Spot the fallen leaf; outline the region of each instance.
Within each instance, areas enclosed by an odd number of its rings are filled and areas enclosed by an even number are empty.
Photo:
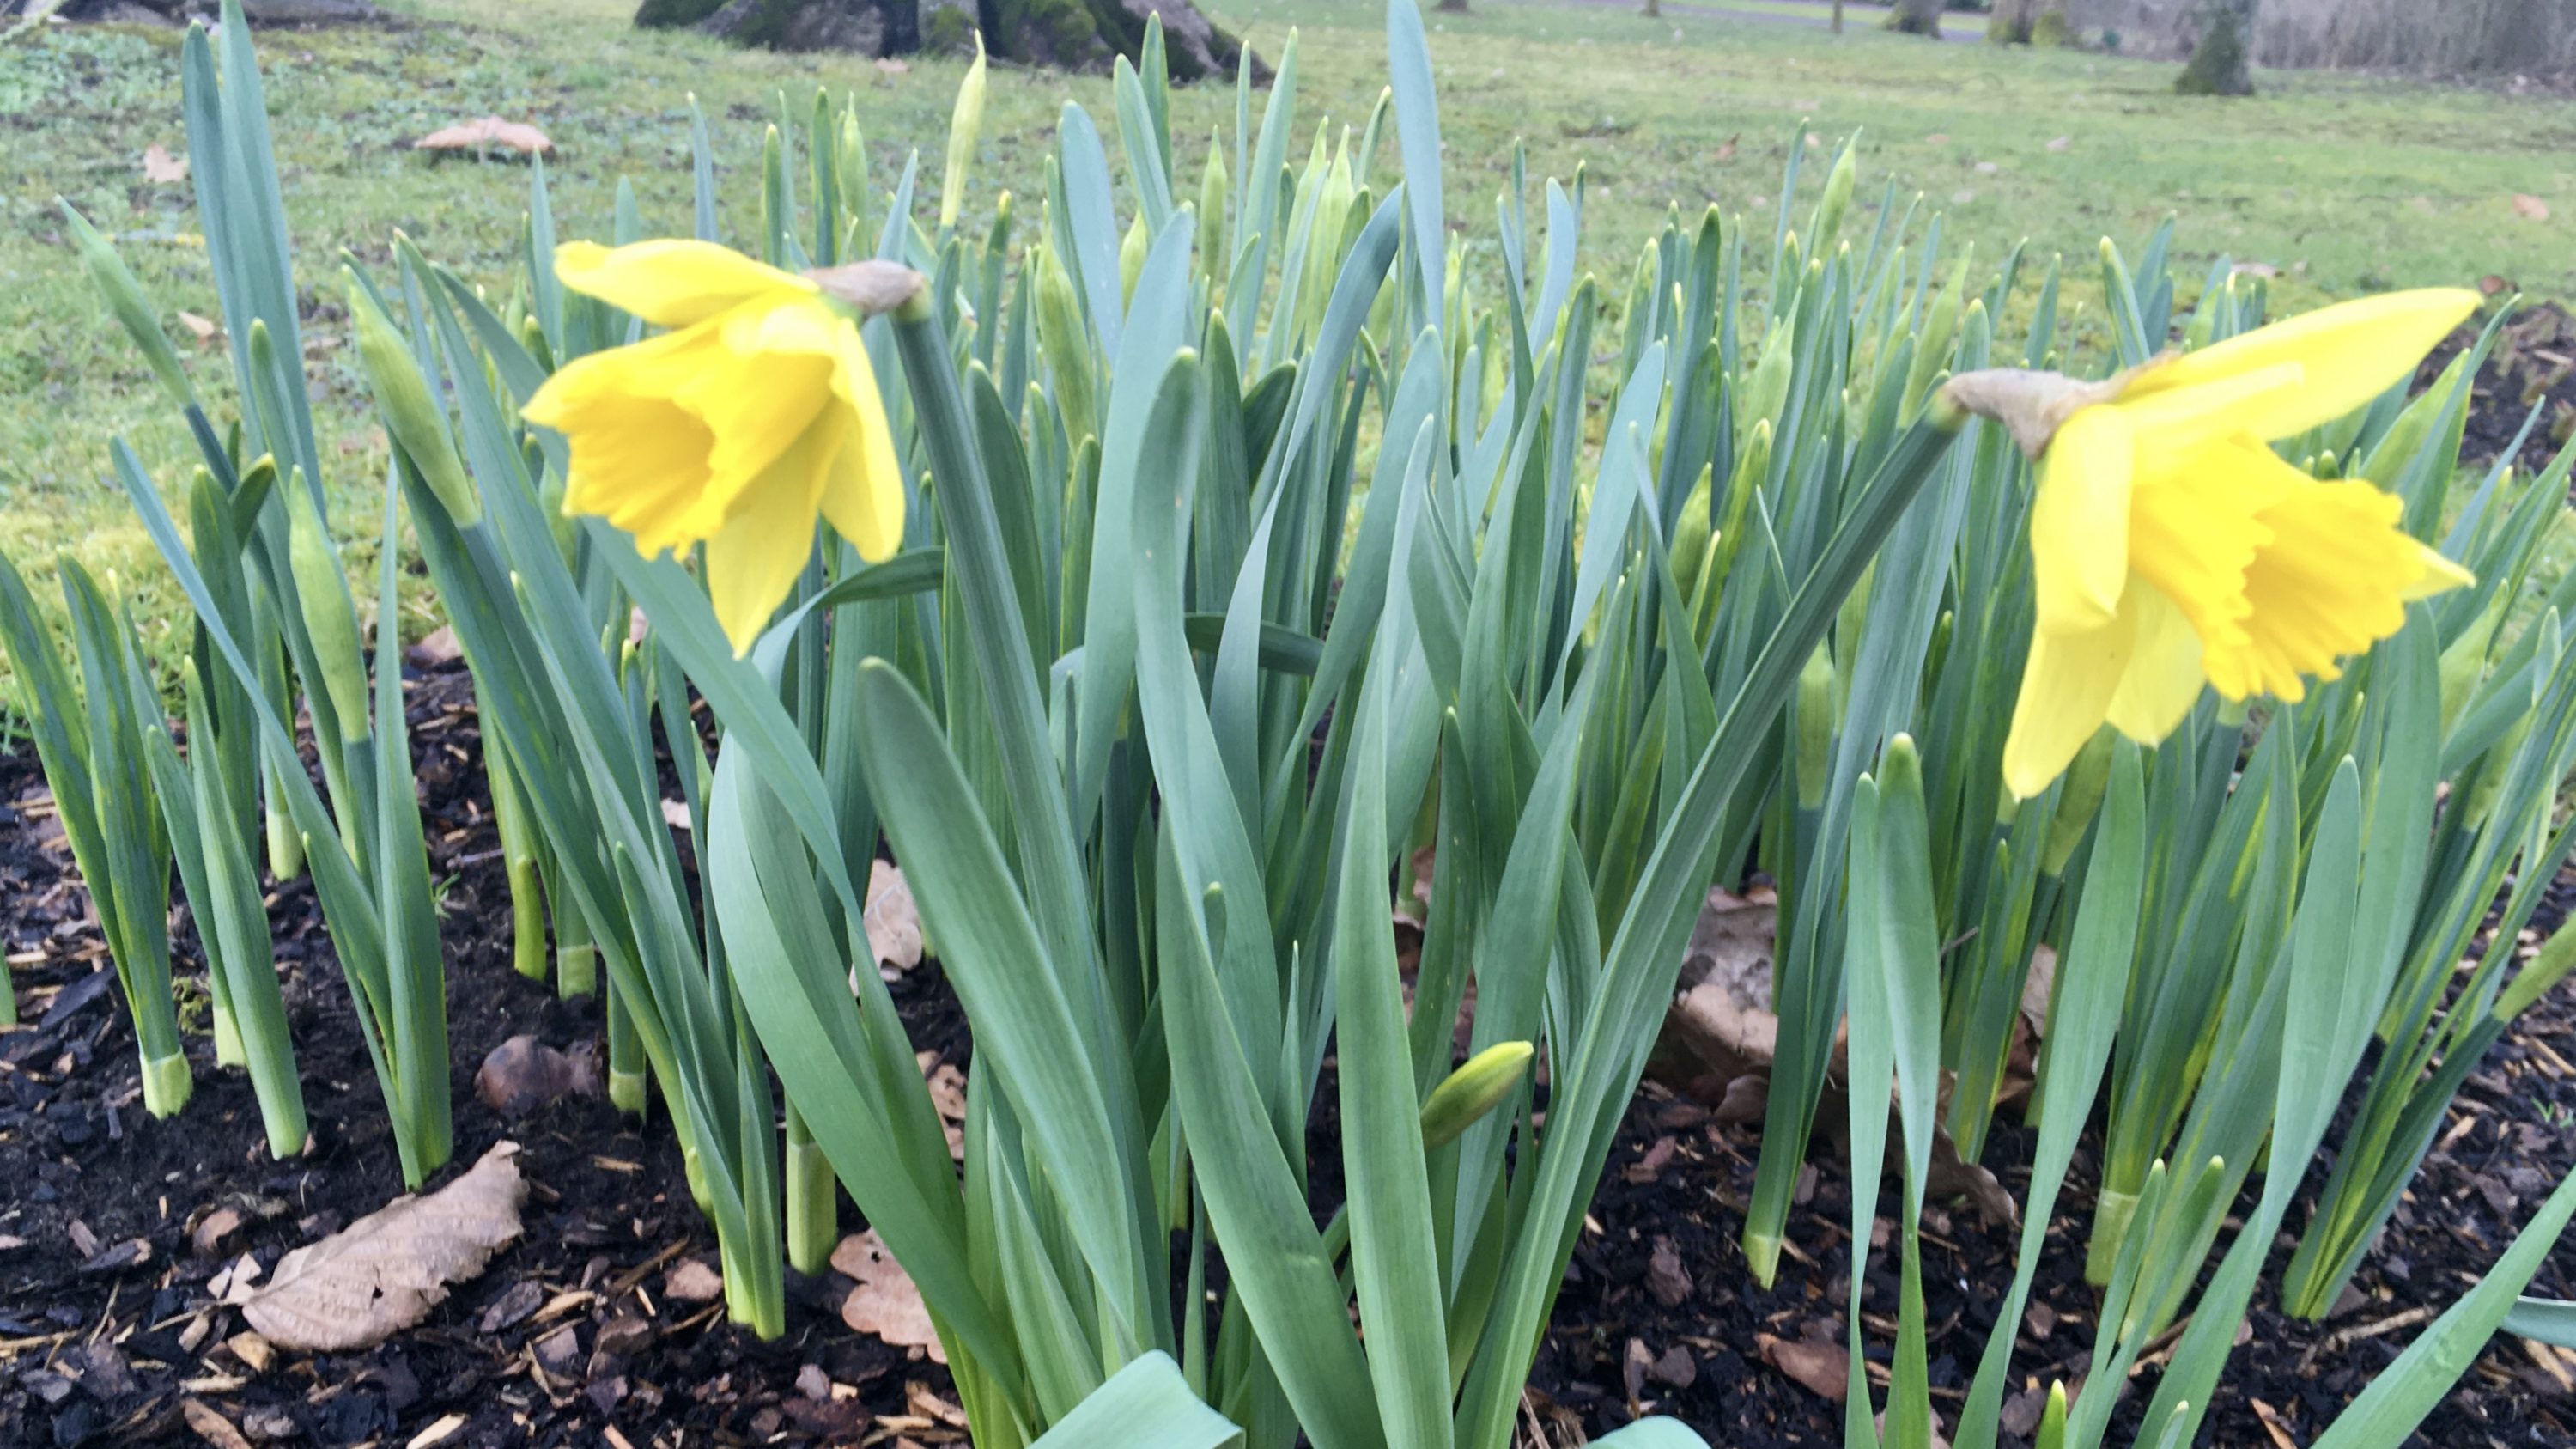
[[[967,1080],[963,1072],[953,1064],[936,1060],[935,1054],[924,1052],[917,1057],[925,1072],[927,1089],[935,1110],[940,1118],[953,1160],[962,1163],[964,1156],[963,1124],[967,1113]]]
[[[863,922],[873,957],[880,965],[897,972],[907,971],[918,965],[924,955],[924,937],[916,903],[900,868],[880,860],[872,862]]]
[[[874,65],[880,72],[891,75],[907,74],[911,68],[907,62],[895,57],[882,57],[875,60]]]
[[[189,164],[186,159],[174,156],[160,143],[148,145],[142,156],[141,167],[145,180],[155,183],[173,183],[185,180],[189,174]]]
[[[495,1251],[521,1234],[519,1208],[527,1191],[517,1163],[518,1144],[504,1140],[485,1153],[473,1167],[435,1194],[403,1196],[325,1239],[294,1250],[281,1259],[266,1285],[239,1301],[246,1321],[272,1343],[291,1349],[333,1352],[369,1346],[420,1321],[446,1295],[449,1285],[478,1275]]]
[[[597,1061],[586,1053],[577,1057],[538,1042],[533,1035],[521,1034],[507,1039],[488,1054],[473,1079],[477,1095],[484,1104],[506,1117],[519,1117],[561,1097],[594,1095],[602,1089]]]
[[[199,344],[212,344],[217,340],[220,330],[219,325],[207,318],[189,311],[181,310],[176,315],[179,322]]]
[[[461,643],[452,625],[442,625],[424,636],[406,651],[409,662],[418,667],[427,668],[459,661],[462,656]]]
[[[831,1267],[852,1279],[855,1285],[845,1299],[840,1312],[845,1325],[855,1331],[871,1335],[896,1348],[924,1347],[933,1361],[944,1365],[947,1361],[927,1309],[914,1282],[872,1230],[843,1238],[830,1257]]]
[[[680,1260],[665,1276],[663,1286],[665,1296],[680,1302],[700,1303],[712,1301],[722,1293],[723,1281],[720,1273],[699,1260],[692,1258]]]
[[[2548,221],[2551,213],[2547,204],[2537,197],[2526,194],[2514,194],[2511,205],[2514,215],[2520,218],[2538,222]]]
[[[191,1243],[197,1253],[203,1256],[214,1256],[228,1238],[244,1225],[247,1217],[238,1210],[229,1206],[216,1209],[205,1216],[191,1232]]]
[[[1849,1358],[1847,1348],[1830,1342],[1786,1341],[1764,1333],[1754,1337],[1761,1359],[1771,1367],[1825,1399],[1839,1403],[1846,1398],[1849,1386]]]
[[[1740,135],[1732,136],[1718,147],[1715,154],[1715,159],[1720,165],[1731,161],[1736,157]]]
[[[2482,294],[2492,297],[2512,289],[2513,285],[2508,279],[2496,274],[2486,274],[2479,279],[2478,287]]]
[[[441,151],[479,151],[495,146],[528,155],[552,152],[553,144],[543,132],[530,124],[509,121],[496,116],[485,116],[474,120],[441,128],[414,142],[414,149]]]

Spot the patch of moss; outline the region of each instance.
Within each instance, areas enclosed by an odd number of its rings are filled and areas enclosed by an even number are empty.
[[[635,25],[645,28],[681,28],[697,24],[722,7],[726,0],[644,0],[635,15]]]
[[[2028,41],[2034,46],[2062,48],[2072,44],[2073,38],[2065,10],[2053,6],[2042,11],[2032,26]]]

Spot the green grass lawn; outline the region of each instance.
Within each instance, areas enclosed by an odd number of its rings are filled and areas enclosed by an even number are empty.
[[[1625,2],[1477,0],[1474,13],[1428,17],[1443,111],[1448,202],[1466,237],[1486,238],[1516,138],[1528,144],[1532,177],[1589,172],[1586,265],[1619,280],[1669,208],[1720,207],[1768,242],[1784,156],[1803,118],[1827,141],[1865,129],[1859,227],[1888,179],[1947,214],[1946,235],[1994,257],[2017,238],[2089,276],[2100,236],[2133,246],[2168,212],[2180,216],[2177,259],[2189,279],[2221,255],[2278,268],[2277,297],[2291,306],[2377,289],[2502,276],[2535,295],[2576,298],[2576,103],[2357,77],[2266,73],[2262,97],[2240,102],[2185,101],[2169,94],[2172,67],[2098,55],[1945,44],[1854,27],[1842,37],[1765,12],[1808,9],[1774,0],[1671,5],[1653,22]],[[346,351],[334,269],[342,250],[380,266],[396,227],[471,276],[500,280],[517,248],[529,176],[521,166],[431,160],[405,143],[439,125],[490,113],[536,122],[559,143],[552,190],[566,235],[603,234],[616,179],[632,176],[650,225],[687,227],[688,94],[697,94],[712,125],[730,228],[747,236],[756,204],[750,171],[782,91],[801,109],[819,86],[858,94],[879,185],[918,147],[934,190],[958,63],[922,59],[895,73],[851,57],[773,56],[628,27],[626,0],[393,0],[387,25],[262,36],[261,45],[301,283],[314,304],[305,339],[336,523],[363,533],[384,457]],[[186,185],[145,178],[147,146],[183,155],[175,33],[58,26],[5,51],[0,93],[0,540],[45,596],[59,549],[119,575],[160,649],[185,614],[121,497],[103,477],[108,438],[125,434],[167,490],[184,485],[194,450],[77,266],[51,205],[62,194],[111,234],[156,300],[219,416],[231,409],[220,341],[195,343],[176,314],[218,315]],[[1273,56],[1291,23],[1302,27],[1303,115],[1361,125],[1384,84],[1382,10],[1368,0],[1217,0],[1215,10]],[[1106,78],[997,72],[969,212],[989,215],[998,186],[1034,189],[1061,104],[1078,99],[1110,128]],[[1175,131],[1198,138],[1234,120],[1230,86],[1177,94]],[[2556,219],[2518,218],[2515,194],[2537,197]]]

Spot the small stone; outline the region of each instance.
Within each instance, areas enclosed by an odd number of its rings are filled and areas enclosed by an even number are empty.
[[[798,1391],[808,1398],[819,1401],[828,1400],[831,1396],[832,1383],[829,1376],[819,1364],[808,1363],[800,1368],[795,1380]]]
[[[558,1377],[569,1377],[577,1367],[582,1356],[577,1327],[567,1324],[537,1340],[532,1349],[538,1366],[548,1374]]]
[[[267,1442],[283,1442],[300,1437],[301,1432],[292,1416],[286,1410],[270,1407],[249,1410],[245,1413],[242,1428],[248,1437]]]

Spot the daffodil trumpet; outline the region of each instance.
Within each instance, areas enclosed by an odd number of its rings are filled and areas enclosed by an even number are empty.
[[[2005,783],[2017,799],[2042,794],[2105,723],[2144,745],[2161,741],[2182,722],[2207,685],[2229,701],[2303,699],[2309,679],[2337,679],[2342,659],[2363,652],[2404,625],[2407,603],[2474,581],[2462,568],[2401,529],[2402,501],[2361,479],[2319,479],[2275,454],[2270,445],[2362,408],[2401,380],[2479,304],[2472,291],[2430,288],[2338,304],[2189,353],[2167,354],[2098,382],[2019,370],[1974,371],[1952,378],[1942,392],[1948,403],[2001,424],[2038,467],[2030,533],[2038,618],[2005,752]]]
[[[706,582],[718,621],[737,653],[748,653],[811,556],[818,515],[872,563],[893,555],[902,540],[905,492],[889,423],[859,330],[861,317],[900,306],[921,288],[917,272],[876,261],[796,275],[706,242],[656,240],[611,249],[580,241],[558,247],[554,263],[563,284],[668,330],[643,341],[577,358],[554,373],[523,409],[529,421],[561,431],[571,443],[563,510],[601,518],[627,532],[648,558],[704,546]]]

